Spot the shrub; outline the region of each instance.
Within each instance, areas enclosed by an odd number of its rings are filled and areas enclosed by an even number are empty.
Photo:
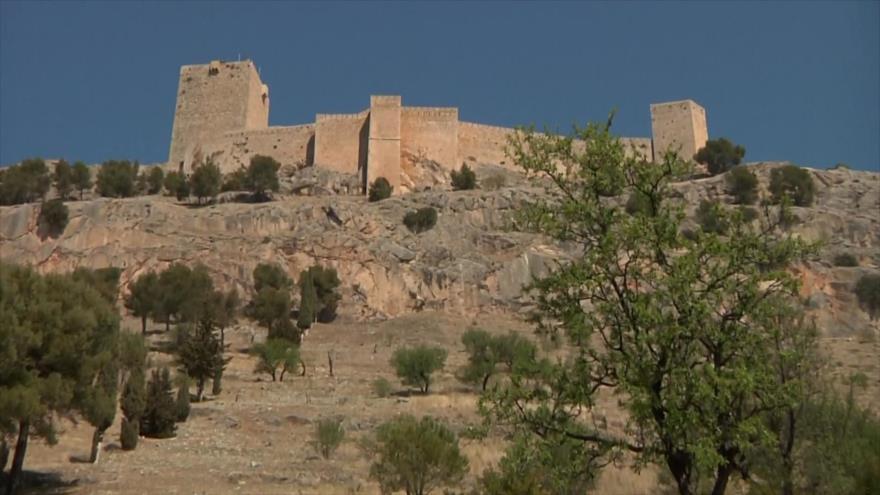
[[[175,405],[175,413],[176,415],[175,420],[178,422],[184,422],[188,419],[191,409],[189,389],[189,378],[184,376],[180,380],[180,384],[178,390]]]
[[[137,179],[139,166],[136,162],[132,163],[127,160],[109,160],[102,163],[97,176],[97,184],[98,192],[101,196],[121,198],[126,197],[132,197],[135,193],[135,184]]]
[[[759,213],[755,208],[740,206],[737,210],[742,217],[744,221],[750,223],[758,218]]]
[[[39,217],[39,221],[54,235],[60,235],[64,231],[69,220],[69,212],[67,207],[61,199],[54,199],[44,202],[41,206]]]
[[[833,262],[834,266],[843,267],[854,267],[858,266],[858,261],[854,255],[850,253],[839,253],[833,257]]]
[[[251,315],[260,325],[267,328],[270,336],[274,336],[274,329],[285,321],[289,321],[291,304],[289,290],[285,289],[277,289],[270,287],[264,287],[257,294],[252,302]]]
[[[297,327],[302,330],[309,329],[316,319],[317,307],[318,303],[317,298],[317,293],[312,278],[309,276],[307,271],[301,272],[299,284],[301,293],[300,304],[297,320]]]
[[[880,315],[880,275],[876,274],[865,274],[858,280],[854,291],[863,310],[867,312],[872,320],[877,319]]]
[[[83,198],[83,194],[84,190],[91,190],[92,186],[91,172],[87,166],[81,160],[74,163],[72,170],[72,179],[73,185],[79,192],[81,201]]]
[[[153,370],[148,387],[146,406],[141,422],[141,433],[145,436],[155,438],[167,438],[175,436],[175,421],[177,413],[171,387],[170,375],[167,368],[163,368],[161,372],[157,370]]]
[[[272,377],[272,381],[283,381],[284,375],[289,371],[297,366],[300,362],[299,348],[295,343],[286,339],[278,338],[269,338],[266,342],[254,345],[251,351],[258,359],[255,369],[255,373],[267,373]]]
[[[506,177],[500,173],[491,175],[481,180],[481,187],[486,190],[492,191],[501,189],[506,186]]]
[[[369,188],[369,202],[377,202],[389,198],[393,191],[393,187],[385,177],[379,177],[373,181]]]
[[[163,180],[163,184],[167,194],[176,196],[181,188],[182,184],[186,183],[186,180],[182,173],[173,171],[165,175]]]
[[[72,169],[68,162],[62,159],[55,164],[52,180],[55,186],[57,194],[62,200],[67,199],[73,187],[73,174]]]
[[[120,436],[120,441],[124,450],[132,450],[136,448],[140,432],[140,423],[146,407],[146,401],[145,378],[143,368],[137,367],[131,373],[126,382],[120,401],[120,405],[124,416]],[[136,360],[140,361],[139,365],[143,366],[143,357]]]
[[[139,426],[137,422],[130,421],[126,418],[122,418],[120,437],[121,448],[128,451],[136,449],[139,438]]]
[[[337,306],[341,297],[337,291],[340,281],[334,268],[326,268],[320,265],[315,265],[300,273],[299,284],[303,302],[308,298],[315,298],[308,302],[312,304],[312,321],[318,321],[324,323],[333,321],[336,317]],[[313,288],[309,289],[305,286],[307,277]]]
[[[380,398],[384,398],[389,396],[392,392],[392,385],[385,377],[380,377],[375,379],[372,383],[372,389],[375,395]]]
[[[632,191],[629,196],[625,206],[625,211],[631,215],[649,215],[653,216],[653,212],[650,200],[646,195],[637,191]]]
[[[39,158],[31,158],[23,161],[19,164],[10,167],[3,171],[0,181],[0,204],[10,205],[31,202],[44,197],[48,191],[51,184],[49,173],[44,161]]]
[[[370,468],[370,477],[378,482],[383,493],[405,490],[408,495],[426,494],[438,487],[458,484],[467,472],[468,460],[460,451],[456,435],[442,423],[430,417],[424,417],[419,420],[409,415],[403,415],[380,425],[373,440],[366,443],[366,450],[376,459]]]
[[[255,199],[261,201],[268,200],[267,191],[277,192],[279,189],[278,171],[280,164],[270,156],[255,155],[251,160],[246,173],[246,188],[251,191]]]
[[[732,142],[725,138],[720,138],[715,140],[708,140],[705,146],[695,154],[694,159],[698,163],[706,165],[710,174],[715,175],[725,172],[740,163],[745,154],[745,148]]]
[[[781,167],[773,169],[771,172],[769,188],[774,203],[778,204],[782,201],[783,197],[789,197],[795,206],[799,206],[804,207],[812,205],[815,192],[815,184],[809,171],[794,165],[786,165]]]
[[[148,194],[159,194],[162,190],[164,179],[164,173],[161,167],[157,166],[153,166],[150,170],[148,177]]]
[[[514,368],[533,361],[537,352],[535,345],[525,338],[512,332],[505,335],[493,335],[481,329],[469,329],[462,337],[462,341],[468,354],[468,363],[460,370],[459,379],[466,383],[481,385],[482,390],[486,390],[489,380],[499,366],[504,366],[507,371],[513,371]]]
[[[744,205],[753,204],[757,198],[757,190],[758,180],[755,174],[747,168],[743,166],[736,166],[726,174],[727,193],[734,196],[734,203]]]
[[[435,226],[437,219],[437,211],[432,207],[425,207],[412,212],[407,213],[404,217],[403,222],[410,231],[417,234],[429,230]]]
[[[451,184],[454,190],[473,190],[476,186],[476,175],[467,164],[462,164],[460,171],[451,171]]]
[[[243,168],[239,168],[233,172],[225,175],[221,189],[222,192],[231,191],[240,191],[246,189],[245,185],[247,181],[247,171]]]
[[[201,204],[203,198],[215,199],[220,190],[222,175],[218,166],[210,161],[197,167],[190,178],[190,184],[192,193],[196,196],[199,204]]]
[[[704,232],[709,233],[721,234],[722,235],[726,233],[729,225],[721,206],[718,201],[702,200],[699,205],[696,211],[696,219]]]
[[[258,292],[264,288],[269,287],[276,289],[290,289],[294,283],[278,263],[260,263],[255,268],[253,272],[254,284],[254,289]]]
[[[424,395],[428,393],[432,374],[444,367],[447,352],[444,348],[421,345],[411,348],[399,348],[392,354],[391,364],[404,385],[418,387]]]
[[[337,449],[344,439],[345,433],[343,428],[341,419],[331,419],[328,418],[319,420],[316,424],[314,435],[314,440],[316,448],[323,458],[329,459],[333,452]]]

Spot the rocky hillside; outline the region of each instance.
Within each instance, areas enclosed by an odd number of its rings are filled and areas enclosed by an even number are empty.
[[[249,204],[230,201],[200,208],[179,204],[171,198],[151,196],[120,200],[102,199],[68,203],[71,222],[57,239],[43,235],[37,225],[38,206],[34,204],[0,208],[0,238],[3,260],[31,263],[46,271],[109,266],[122,267],[124,285],[149,269],[162,269],[172,262],[205,263],[220,285],[235,285],[242,294],[249,294],[252,269],[263,260],[281,263],[293,277],[314,262],[334,266],[343,282],[343,316],[350,318],[388,318],[429,308],[465,314],[477,311],[521,310],[526,302],[520,288],[566,255],[563,248],[537,236],[507,231],[509,215],[526,199],[541,192],[515,174],[501,169],[485,167],[477,170],[481,177],[503,177],[506,185],[492,191],[468,191],[428,190],[371,204],[357,195],[343,195],[352,189],[351,180],[330,181],[309,170],[287,180],[288,193],[269,203]],[[824,242],[821,256],[799,268],[811,309],[826,335],[843,336],[879,330],[857,306],[851,289],[861,273],[880,269],[880,174],[846,170],[812,171],[818,191],[814,207],[794,209],[800,221],[793,229],[799,236]],[[677,186],[690,205],[708,197],[725,198],[723,176],[685,182]],[[421,206],[432,206],[440,212],[436,228],[416,236],[400,222],[405,213]],[[835,253],[854,253],[860,267],[835,267],[831,261]],[[774,164],[754,164],[764,188]],[[343,223],[339,226],[326,212],[331,208]]]

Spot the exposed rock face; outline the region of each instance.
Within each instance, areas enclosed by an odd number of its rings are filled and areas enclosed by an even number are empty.
[[[474,310],[521,309],[529,304],[521,288],[570,255],[572,246],[564,247],[535,235],[507,231],[509,215],[523,203],[541,192],[513,174],[498,191],[424,191],[369,204],[362,195],[338,196],[357,188],[357,179],[316,176],[307,170],[288,180],[286,187],[312,196],[284,196],[264,204],[225,203],[199,208],[178,204],[171,198],[153,196],[119,200],[103,199],[68,203],[71,221],[60,238],[40,238],[37,226],[38,204],[0,208],[0,254],[4,260],[34,264],[44,271],[65,271],[78,267],[122,266],[124,286],[147,270],[164,268],[172,262],[204,263],[220,285],[236,287],[246,298],[250,297],[253,267],[264,261],[280,263],[295,280],[300,270],[316,263],[336,267],[342,280],[343,316],[359,318],[391,317],[428,308],[471,314]],[[813,172],[818,187],[815,207],[794,209],[801,222],[792,230],[808,239],[825,242],[820,257],[798,268],[804,282],[804,291],[823,331],[840,336],[877,328],[858,307],[851,290],[860,273],[880,268],[880,174],[842,170]],[[685,200],[694,207],[705,197],[725,198],[723,176],[677,184]],[[436,228],[418,235],[410,233],[401,221],[406,212],[427,205],[439,210]],[[834,267],[829,260],[839,252],[850,252],[860,260],[860,268]],[[764,187],[772,164],[755,167]],[[339,226],[325,213],[331,207],[343,224]],[[477,170],[481,179],[498,170]]]

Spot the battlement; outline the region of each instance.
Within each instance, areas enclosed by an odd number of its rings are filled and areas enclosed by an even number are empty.
[[[402,99],[400,95],[371,95],[370,100],[370,107],[381,106],[395,106],[400,107]]]
[[[351,114],[351,113],[326,114],[322,113],[320,114],[316,114],[316,122],[326,121],[333,120],[361,120],[365,118],[369,114],[369,110],[365,110],[358,113]]]
[[[453,107],[418,107],[407,106],[402,107],[402,111],[405,116],[422,117],[427,118],[449,120],[457,120],[459,113],[457,108]]]

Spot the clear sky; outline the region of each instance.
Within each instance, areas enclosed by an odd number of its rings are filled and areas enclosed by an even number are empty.
[[[370,93],[399,93],[409,105],[458,106],[462,120],[507,126],[532,123],[567,130],[573,122],[605,119],[610,109],[618,108],[615,130],[625,136],[650,136],[649,103],[691,98],[707,108],[710,137],[726,136],[747,147],[746,161],[789,160],[806,166],[827,167],[841,161],[859,169],[880,170],[880,2],[703,2],[465,3],[135,2],[23,2],[0,0],[0,163],[8,164],[29,156],[60,157],[93,163],[112,158],[127,158],[149,163],[167,160],[180,65],[252,58],[270,89],[272,126],[312,122],[316,113],[355,112],[367,107]]]

